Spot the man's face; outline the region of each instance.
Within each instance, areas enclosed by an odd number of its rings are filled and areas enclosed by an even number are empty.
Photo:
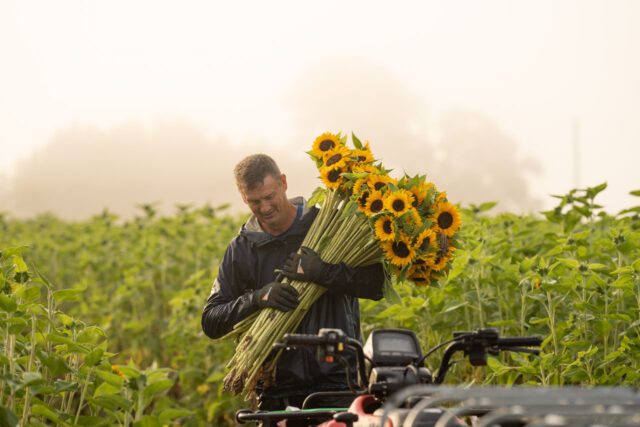
[[[287,185],[286,180],[286,176],[282,174],[282,180],[275,178],[271,175],[267,175],[263,180],[262,184],[253,189],[244,189],[240,191],[244,201],[260,222],[264,229],[271,234],[278,234],[285,231],[289,225],[289,212],[288,210],[290,203],[287,198],[286,193]]]

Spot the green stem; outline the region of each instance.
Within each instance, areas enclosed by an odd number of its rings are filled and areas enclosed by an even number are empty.
[[[89,371],[85,380],[85,383],[81,394],[79,403],[74,422],[74,424],[78,425],[78,421],[87,392],[89,384],[91,380],[91,376],[93,368],[92,366],[89,370]]]

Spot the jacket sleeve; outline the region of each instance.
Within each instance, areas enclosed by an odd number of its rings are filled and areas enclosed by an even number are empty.
[[[340,293],[360,298],[375,300],[380,300],[383,296],[382,290],[385,278],[384,266],[380,263],[372,264],[367,266],[352,268],[343,263],[335,264],[325,263],[322,273],[322,286],[326,287],[329,293]]]
[[[254,285],[253,281],[248,277],[247,265],[251,265],[246,258],[250,255],[241,250],[232,242],[227,249],[223,258],[210,295],[203,310],[201,323],[204,333],[211,338],[219,338],[232,330],[235,324],[259,309],[258,303],[252,289]],[[238,264],[241,259],[244,269]]]

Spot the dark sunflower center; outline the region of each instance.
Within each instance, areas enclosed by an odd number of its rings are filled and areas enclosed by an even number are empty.
[[[421,265],[425,264],[425,261],[422,259],[419,258],[414,261],[415,266],[416,265]]]
[[[363,156],[361,155],[357,157],[357,161],[362,162],[366,160],[366,156]]]
[[[419,276],[415,276],[411,279],[415,282],[426,282],[426,279],[423,277]]]
[[[381,211],[383,207],[383,203],[381,199],[376,199],[371,203],[370,210],[375,213],[379,212]]]
[[[393,232],[391,220],[388,219],[383,222],[382,228],[385,234],[390,234]]]
[[[442,230],[447,229],[452,225],[453,221],[453,216],[448,212],[442,212],[438,217],[438,225]]]
[[[405,203],[404,201],[400,199],[397,199],[393,201],[392,206],[393,210],[397,212],[399,212],[405,209]]]
[[[423,240],[420,247],[420,250],[425,251],[426,251],[430,243],[430,237],[428,236],[423,239]]]
[[[332,165],[336,163],[341,160],[342,156],[340,153],[339,153],[332,156],[326,161],[326,165],[327,167]]]
[[[328,151],[334,148],[335,144],[334,141],[327,139],[329,140],[324,140],[320,142],[319,147],[320,151],[324,151],[322,152]]]
[[[334,169],[330,171],[327,176],[329,182],[334,183],[338,181],[340,177],[341,171],[340,169]]]
[[[361,207],[364,207],[370,194],[368,191],[364,191],[360,196],[358,199],[358,202]]]
[[[375,190],[379,190],[385,186],[386,184],[383,182],[376,182],[374,185]]]
[[[419,207],[418,206],[418,198],[414,196],[414,198],[412,202],[412,206],[415,208]]]
[[[404,242],[400,241],[401,242],[394,242],[392,246],[392,250],[393,252],[397,257],[404,258],[408,257],[410,254],[410,252],[407,246]]]

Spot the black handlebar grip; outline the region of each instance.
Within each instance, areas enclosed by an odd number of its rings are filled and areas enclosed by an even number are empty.
[[[498,338],[497,345],[500,347],[527,347],[540,346],[543,340],[541,336],[537,335],[535,336],[506,337]]]
[[[285,334],[283,338],[283,343],[286,345],[304,345],[313,346],[322,345],[326,343],[325,339],[316,335],[296,334]]]

